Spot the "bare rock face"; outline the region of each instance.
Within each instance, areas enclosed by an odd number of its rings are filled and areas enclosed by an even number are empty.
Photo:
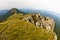
[[[55,23],[53,19],[54,18],[46,17],[45,17],[38,13],[34,13],[36,14],[31,14],[31,15],[23,18],[23,20],[24,20],[33,24],[36,26],[38,26],[47,30],[47,31],[51,31],[54,32]],[[54,33],[55,37],[54,35],[55,40],[57,40],[57,35],[55,34]]]
[[[55,24],[55,23],[53,19],[49,17],[45,17],[37,13],[35,14],[33,14],[27,17],[25,17],[22,19],[33,24],[36,26],[38,26],[47,30],[52,30],[53,32]]]

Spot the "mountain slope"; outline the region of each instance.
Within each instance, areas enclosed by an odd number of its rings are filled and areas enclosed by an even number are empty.
[[[13,8],[6,13],[0,17],[0,22],[7,20],[5,19],[7,18],[16,13],[16,14],[21,13],[18,9],[14,8]]]
[[[5,22],[1,23],[0,24],[0,29],[1,27],[0,32],[0,39],[7,40],[54,40],[54,33],[46,31],[45,29],[38,27],[35,26],[28,22],[19,20],[17,19],[12,20],[14,19],[10,20],[9,20]],[[3,26],[4,26],[4,27],[3,28]]]
[[[49,31],[43,28],[36,26],[29,22],[22,20],[23,18],[29,16],[30,14],[26,16],[26,15],[21,14],[21,12],[19,12],[15,9],[13,10],[11,12],[11,10],[6,14],[3,16],[2,17],[2,22],[0,22],[0,39],[3,40],[57,40],[55,34],[55,33],[50,30]],[[3,20],[3,18],[4,18],[4,19]]]
[[[26,14],[27,13],[32,13],[30,14],[37,12],[46,17],[48,16],[54,19],[55,23],[55,30],[54,30],[57,35],[58,39],[59,40],[60,40],[60,35],[59,37],[60,33],[60,17],[56,15],[56,13],[49,11],[43,10],[39,10],[27,9],[22,9],[20,10]]]

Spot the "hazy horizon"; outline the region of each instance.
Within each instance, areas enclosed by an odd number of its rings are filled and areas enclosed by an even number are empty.
[[[55,14],[60,14],[60,0],[0,0],[0,10],[6,9],[17,8],[23,8],[36,9],[41,9],[51,11],[57,13]]]

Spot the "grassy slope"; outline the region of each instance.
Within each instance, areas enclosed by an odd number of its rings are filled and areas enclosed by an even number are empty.
[[[23,16],[18,14],[15,14],[13,15],[7,19],[7,21],[0,23],[0,39],[3,40],[1,39],[6,40],[54,40],[54,33],[50,32],[49,32],[46,30],[42,28],[38,27],[35,26],[28,22],[20,20],[24,17]],[[9,20],[8,21],[8,19],[9,19]]]

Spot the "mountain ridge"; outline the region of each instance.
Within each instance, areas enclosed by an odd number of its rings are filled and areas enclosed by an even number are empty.
[[[6,17],[4,16],[4,17],[2,16],[2,23],[3,21],[6,21],[7,17],[9,18],[11,15],[10,15],[11,12],[10,12],[11,10],[8,12],[9,15],[7,16]],[[19,12],[12,12],[14,15],[13,17],[15,16],[16,19],[16,15],[15,14],[18,14],[19,15],[20,13],[22,13],[22,12],[19,13]],[[18,9],[17,10],[15,9],[15,11],[18,11]],[[40,13],[42,13],[41,11]],[[47,16],[49,16],[48,14]],[[3,20],[4,18],[5,20]],[[37,13],[36,11],[35,12]],[[32,11],[34,13],[33,11]],[[18,16],[17,17],[18,18]],[[28,11],[27,11],[28,12]],[[10,12],[10,13],[9,12]],[[24,13],[24,12],[23,12]],[[32,14],[32,13],[31,13]],[[43,13],[44,14],[44,13]],[[10,15],[10,16],[9,15]],[[46,16],[46,15],[45,16]],[[9,17],[8,16],[9,16]],[[55,18],[55,17],[54,17]],[[1,19],[1,18],[0,18]],[[6,19],[5,18],[6,18]],[[13,18],[12,18],[13,19]]]
[[[10,10],[0,18],[0,20],[3,22],[0,22],[0,29],[1,27],[0,32],[0,39],[3,40],[9,40],[7,39],[12,40],[19,40],[17,39],[22,40],[26,40],[24,39],[29,40],[52,40],[50,39],[54,40],[57,40],[57,37],[55,33],[50,30],[49,31],[45,29],[38,26],[36,26],[33,24],[24,20],[22,20],[26,17],[31,17],[29,16],[30,14],[22,14],[23,13],[18,11],[20,10],[14,8]],[[36,15],[36,16],[36,19],[32,19],[35,20],[37,19],[37,17],[38,15]],[[34,15],[35,15],[36,14],[32,14],[31,15],[31,16]],[[33,16],[34,18],[35,16]],[[41,15],[39,15],[39,16],[40,16]],[[39,20],[37,20],[37,21],[38,21]],[[51,33],[52,33],[52,34],[51,35]],[[32,36],[32,34],[33,34],[33,35]],[[47,36],[44,36],[45,35]]]
[[[10,9],[7,13],[6,13],[0,17],[0,21],[2,21],[7,20],[5,19],[16,13],[22,13],[22,12],[15,8]]]

